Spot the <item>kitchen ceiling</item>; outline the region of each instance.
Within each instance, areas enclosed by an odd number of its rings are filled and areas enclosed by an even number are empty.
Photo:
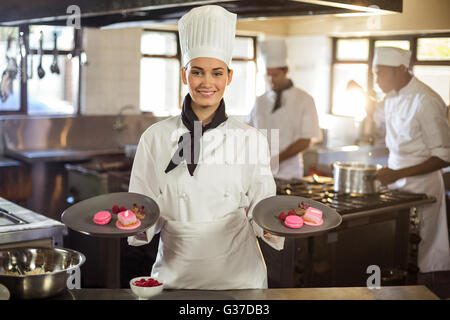
[[[305,16],[329,14],[359,14],[363,12],[374,12],[378,13],[395,12],[402,12],[402,0],[255,0],[233,1],[229,0],[223,1],[199,0],[192,1],[170,0],[35,0],[1,0],[0,5],[0,25],[13,26],[28,24],[66,25],[69,18],[78,12],[72,10],[74,5],[78,6],[81,18],[80,25],[87,27],[101,27],[118,23],[146,21],[153,22],[174,22],[193,7],[208,4],[218,4],[232,12],[237,13],[239,18],[285,17],[292,16]]]

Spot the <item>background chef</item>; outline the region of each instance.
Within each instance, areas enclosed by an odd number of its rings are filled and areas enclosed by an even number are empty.
[[[267,137],[271,146],[272,166],[272,172],[276,178],[285,179],[299,178],[303,177],[303,159],[301,153],[308,149],[312,138],[319,138],[320,132],[317,113],[313,98],[306,92],[293,86],[292,81],[288,78],[287,51],[285,40],[276,38],[261,42],[261,52],[265,63],[267,76],[272,89],[256,99],[255,104],[247,120],[249,124],[259,129],[267,129]],[[279,129],[279,141],[272,141],[271,129]],[[278,147],[273,143],[278,143]]]
[[[253,222],[252,213],[254,206],[261,200],[275,194],[276,188],[270,169],[269,151],[265,137],[255,129],[226,115],[223,97],[227,85],[231,82],[233,71],[229,69],[235,35],[236,15],[218,6],[204,6],[193,9],[181,18],[178,23],[183,64],[181,81],[189,86],[189,93],[184,100],[181,116],[176,116],[154,124],[144,132],[139,142],[132,170],[129,191],[144,194],[156,200],[160,208],[160,216],[156,224],[143,234],[128,238],[129,245],[141,245],[149,242],[155,233],[161,233],[157,257],[151,274],[165,284],[166,288],[219,290],[267,287],[267,271],[256,236],[261,237],[276,249],[283,249],[284,238],[262,234],[263,230]],[[222,152],[229,133],[234,130],[251,130],[263,143],[258,145],[265,157],[265,161],[254,164],[218,163],[211,157]],[[218,141],[213,136],[224,142],[211,147],[207,141]],[[246,149],[254,148],[246,139],[243,143]],[[200,125],[200,135],[195,135],[196,125]],[[196,143],[200,150],[196,152]]]
[[[445,191],[441,168],[450,165],[450,132],[446,117],[446,106],[441,97],[429,87],[408,72],[410,62],[411,52],[396,48],[388,47],[378,47],[375,51],[373,70],[377,78],[377,84],[386,95],[383,101],[374,108],[369,108],[368,112],[373,114],[374,119],[379,125],[384,123],[386,131],[386,144],[389,150],[388,168],[382,169],[378,175],[379,180],[390,187],[416,193],[425,193],[436,198],[436,203],[417,208],[420,220],[420,235],[422,239],[419,244],[418,261],[421,274],[439,271],[450,270],[450,256],[448,232],[446,214]]]

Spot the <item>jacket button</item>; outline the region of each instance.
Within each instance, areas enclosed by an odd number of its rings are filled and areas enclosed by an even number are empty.
[[[230,194],[227,190],[224,194],[224,197],[229,197],[230,195]]]

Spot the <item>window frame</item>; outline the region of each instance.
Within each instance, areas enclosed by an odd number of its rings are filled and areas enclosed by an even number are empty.
[[[438,60],[422,61],[417,59],[417,51],[418,39],[425,38],[438,38],[442,37],[445,38],[450,37],[450,33],[444,33],[411,34],[400,35],[378,36],[366,36],[344,37],[332,37],[332,49],[330,75],[330,88],[328,112],[329,114],[338,116],[347,117],[350,116],[344,116],[333,113],[333,101],[334,79],[334,66],[337,64],[368,64],[367,85],[367,90],[371,91],[375,87],[373,82],[374,76],[372,70],[375,46],[375,41],[386,40],[397,40],[410,41],[411,59],[410,70],[412,70],[414,66],[418,65],[433,66],[450,66],[450,60]],[[337,59],[337,42],[341,39],[369,39],[369,51],[368,60],[341,60]]]
[[[183,67],[182,63],[181,50],[178,31],[174,30],[164,30],[149,28],[143,28],[141,33],[147,32],[170,33],[175,34],[176,40],[176,54],[174,55],[149,54],[140,53],[141,60],[144,58],[149,58],[172,59],[177,59],[181,67]],[[257,37],[248,35],[235,35],[238,37],[248,38],[252,39],[253,47],[253,58],[232,58],[232,61],[243,62],[254,62],[257,66]],[[181,106],[184,97],[183,94],[183,84],[181,79],[179,83],[178,94],[179,98],[177,103]],[[150,111],[144,111],[140,110],[145,113]],[[256,91],[255,96],[256,98]]]

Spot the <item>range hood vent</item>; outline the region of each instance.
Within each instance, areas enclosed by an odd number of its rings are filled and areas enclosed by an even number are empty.
[[[222,6],[232,12],[238,14],[238,18],[252,18],[320,15],[325,14],[350,14],[373,13],[402,12],[402,0],[264,0],[222,1],[200,0],[192,1],[170,0],[31,0],[1,0],[0,5],[0,25],[7,26],[16,26],[26,24],[68,25],[68,21],[73,21],[75,17],[79,17],[80,25],[84,27],[102,27],[117,23],[138,22],[174,22],[192,8],[199,5],[216,4]]]

